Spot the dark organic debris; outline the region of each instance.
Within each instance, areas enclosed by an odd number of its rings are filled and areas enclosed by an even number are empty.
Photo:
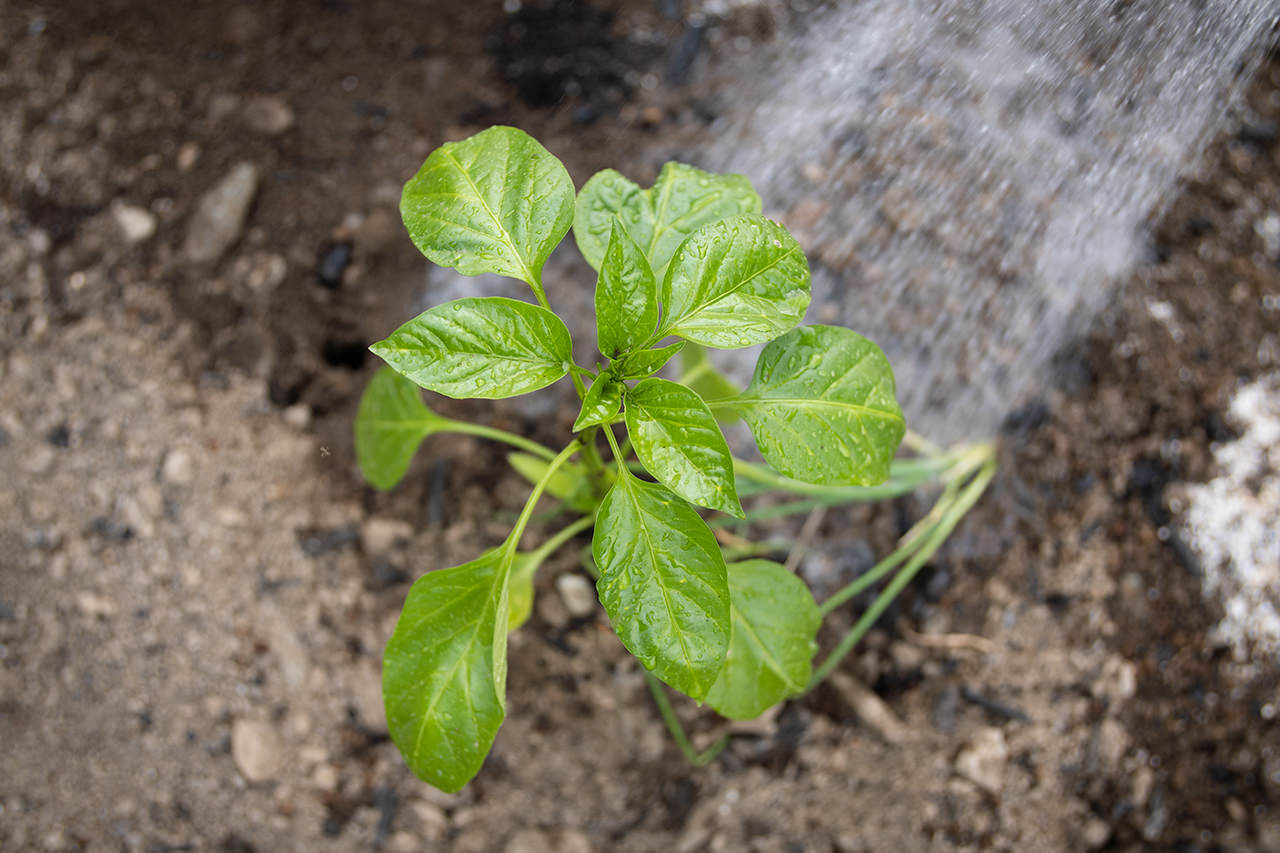
[[[329,530],[313,530],[299,533],[299,544],[305,554],[310,557],[316,557],[356,543],[359,539],[359,528],[354,526],[345,526]]]
[[[321,249],[317,266],[317,279],[320,284],[329,289],[336,289],[341,285],[343,274],[352,261],[352,246],[350,242],[326,243]]]
[[[1030,717],[1025,712],[1018,708],[988,697],[968,687],[962,687],[959,694],[964,700],[984,709],[990,713],[1003,718],[1025,722],[1030,722]]]
[[[95,518],[91,524],[91,532],[111,542],[118,543],[126,543],[134,538],[135,532],[132,527],[122,522],[104,516]]]
[[[54,447],[63,448],[68,448],[70,445],[70,429],[64,422],[50,429],[46,435],[46,441]]]

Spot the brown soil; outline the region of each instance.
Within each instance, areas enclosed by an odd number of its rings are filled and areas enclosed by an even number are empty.
[[[0,850],[569,850],[1280,849],[1279,669],[1267,659],[1241,661],[1206,638],[1220,614],[1202,598],[1199,565],[1180,539],[1166,490],[1213,475],[1210,443],[1231,438],[1224,412],[1237,382],[1273,370],[1280,275],[1256,224],[1280,204],[1280,61],[1266,65],[1250,96],[1249,125],[1220,139],[1155,230],[1151,256],[1089,338],[1064,355],[1063,379],[1009,422],[998,484],[955,539],[843,669],[843,679],[748,729],[707,769],[687,767],[660,724],[637,671],[603,618],[569,619],[553,577],[577,568],[571,548],[541,572],[535,617],[511,639],[508,720],[481,775],[459,795],[443,796],[411,777],[386,736],[378,692],[378,658],[413,576],[463,561],[500,539],[525,493],[487,444],[434,438],[399,490],[379,495],[360,483],[349,436],[356,399],[374,364],[363,348],[405,318],[422,297],[426,267],[395,221],[398,186],[433,146],[495,122],[525,126],[565,160],[578,183],[597,168],[622,163],[643,178],[664,138],[689,136],[709,115],[677,82],[698,69],[698,46],[658,3],[623,3],[615,15],[574,15],[567,41],[564,7],[529,4],[515,17],[488,3],[56,4],[0,3],[0,477],[12,484],[0,506]],[[218,263],[195,265],[182,250],[188,222],[201,196],[242,160],[262,176],[243,235]],[[849,573],[919,508],[906,501],[892,513],[830,513],[815,551]],[[445,411],[555,441],[572,413],[532,421],[519,407],[432,401]],[[252,120],[266,94],[292,109],[292,126],[270,132]],[[124,240],[121,204],[150,213],[155,234]],[[718,735],[721,724],[691,706],[680,708],[700,744]],[[870,713],[857,684],[867,685],[904,727]],[[1153,297],[1173,306],[1179,338],[1146,308]],[[732,34],[762,37],[770,27],[747,15]],[[952,648],[929,638],[961,633],[986,639]],[[528,57],[564,57],[554,75]]]

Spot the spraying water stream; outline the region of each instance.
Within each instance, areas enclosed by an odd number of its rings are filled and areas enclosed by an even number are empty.
[[[811,21],[806,36],[787,45],[771,67],[734,95],[737,108],[713,130],[717,140],[705,157],[711,168],[744,172],[757,184],[769,212],[789,225],[809,251],[814,270],[814,304],[807,321],[844,323],[872,337],[888,352],[898,374],[899,394],[913,427],[945,441],[992,434],[1008,412],[1049,381],[1049,361],[1112,297],[1121,277],[1139,258],[1145,224],[1224,119],[1278,10],[1274,0],[1033,0],[865,0],[825,12]],[[743,377],[752,359],[728,359],[725,367]]]

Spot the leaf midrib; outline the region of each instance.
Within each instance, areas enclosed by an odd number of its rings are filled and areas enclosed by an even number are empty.
[[[515,244],[512,236],[489,206],[487,201],[460,161],[449,148],[442,148],[445,157],[452,163],[474,193],[477,200],[481,206],[489,216],[498,232],[505,238],[505,243],[519,262],[520,266],[528,281],[533,282],[533,275],[519,248]],[[505,198],[506,181],[502,180],[501,184]],[[506,153],[510,154],[510,144]]]

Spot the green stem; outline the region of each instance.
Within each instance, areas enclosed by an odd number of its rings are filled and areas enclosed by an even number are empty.
[[[953,459],[948,456],[940,459],[894,461],[889,480],[877,486],[827,486],[802,482],[784,476],[765,467],[736,458],[733,459],[735,476],[765,486],[770,490],[777,489],[792,493],[823,499],[830,504],[887,499],[900,496],[935,478],[953,464]]]
[[[807,689],[811,690],[828,677],[875,623],[891,603],[910,582],[922,566],[936,553],[958,523],[980,498],[994,476],[997,467],[992,456],[940,514],[941,518],[918,540],[918,548],[907,563],[874,601],[812,676]]]
[[[541,545],[528,554],[539,563],[543,562],[557,550],[580,533],[589,528],[595,523],[594,515],[586,515],[563,528]]]
[[[705,766],[715,759],[728,744],[729,736],[725,735],[720,738],[706,750],[700,753],[694,748],[672,706],[659,679],[646,670],[644,675],[654,701],[665,724],[687,761],[695,767]]]
[[[450,420],[444,431],[461,433],[505,443],[523,450],[547,460],[555,458],[555,452],[543,445],[520,436],[497,428],[462,421]]]
[[[543,475],[535,485],[520,514],[509,537],[504,544],[510,555],[514,555],[535,507],[550,480],[561,465],[580,449],[580,443],[575,440],[569,444],[557,455],[552,459]]]
[[[538,302],[543,308],[549,311],[551,310],[541,279],[541,270],[536,272],[528,271],[530,274],[529,283]]]
[[[569,373],[577,394],[580,400],[585,400],[586,392],[586,387],[581,377],[577,371],[571,369]]]
[[[622,476],[630,477],[635,476],[628,470],[628,466],[625,463],[625,456],[619,446],[611,428],[607,424],[602,430],[609,444],[617,465],[615,466]]]

